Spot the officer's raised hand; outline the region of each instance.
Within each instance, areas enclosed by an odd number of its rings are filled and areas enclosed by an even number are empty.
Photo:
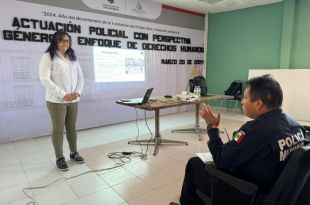
[[[211,125],[218,126],[220,122],[220,112],[219,114],[218,112],[216,117],[212,112],[211,107],[208,105],[204,106],[200,111],[200,115],[205,121],[208,125]]]

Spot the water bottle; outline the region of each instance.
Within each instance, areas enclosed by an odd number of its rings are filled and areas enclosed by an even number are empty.
[[[201,90],[200,86],[197,86],[197,92],[198,100],[201,96]]]
[[[197,96],[198,98],[198,87],[196,85],[194,88],[194,96]]]

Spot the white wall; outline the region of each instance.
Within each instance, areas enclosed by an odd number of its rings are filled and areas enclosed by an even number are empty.
[[[310,69],[270,69],[266,70],[260,69],[253,69],[249,71],[249,78],[266,74],[271,74],[280,84],[282,88],[284,97],[283,103],[282,107],[284,111],[297,120],[302,121],[310,121],[310,108],[309,110],[310,102],[310,91],[309,93],[310,85]]]

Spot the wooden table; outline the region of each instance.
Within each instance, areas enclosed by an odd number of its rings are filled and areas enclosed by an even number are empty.
[[[160,115],[159,113],[160,109],[164,109],[169,108],[195,104],[195,127],[189,130],[187,129],[184,131],[193,131],[198,134],[203,130],[199,128],[199,109],[200,103],[210,101],[208,100],[213,100],[230,99],[232,96],[218,95],[209,95],[201,98],[199,100],[190,102],[178,100],[173,98],[166,98],[162,96],[157,97],[153,97],[154,101],[141,105],[131,105],[121,101],[116,101],[117,104],[119,104],[131,107],[149,111],[155,111],[155,136],[152,141],[148,140],[137,140],[127,142],[130,144],[143,144],[141,145],[150,144],[154,144],[155,146],[153,155],[156,155],[158,153],[160,144],[181,144],[188,145],[187,142],[171,140],[161,138],[160,131]],[[174,132],[178,131],[182,132],[183,130],[174,130]]]

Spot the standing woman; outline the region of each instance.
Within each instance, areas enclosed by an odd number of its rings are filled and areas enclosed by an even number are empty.
[[[78,101],[83,89],[84,80],[81,68],[74,51],[71,47],[71,38],[68,33],[62,31],[58,31],[54,33],[49,46],[41,58],[39,69],[39,74],[41,82],[46,87],[46,102],[48,110],[49,111],[52,123],[52,140],[56,157],[56,165],[61,170],[68,170],[68,165],[63,154],[63,136],[64,126],[66,129],[66,135],[70,150],[70,158],[76,162],[83,163],[84,159],[77,151],[77,138],[76,123],[78,111]]]

